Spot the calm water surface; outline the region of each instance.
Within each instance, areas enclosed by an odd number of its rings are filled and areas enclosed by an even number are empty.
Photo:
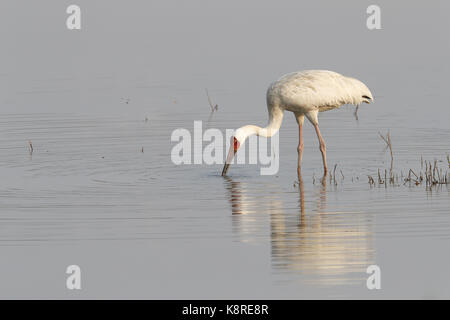
[[[321,123],[327,141],[330,167],[337,165],[336,181],[321,181],[320,152],[311,126],[307,123],[302,183],[297,184],[296,165],[297,130],[295,120],[287,113],[280,135],[280,172],[274,176],[260,176],[257,165],[236,165],[231,168],[229,177],[220,177],[221,166],[194,165],[176,166],[170,160],[171,147],[170,134],[176,128],[193,129],[193,120],[209,120],[208,108],[201,93],[160,88],[161,94],[169,97],[164,110],[145,114],[146,108],[117,100],[117,115],[61,113],[3,113],[0,122],[1,175],[0,190],[1,218],[0,243],[3,254],[3,297],[27,296],[38,297],[70,296],[64,289],[64,267],[70,264],[79,264],[85,272],[84,287],[79,297],[165,297],[232,298],[265,297],[269,298],[350,297],[449,297],[448,277],[444,276],[450,262],[446,253],[450,240],[449,189],[445,186],[428,189],[424,186],[407,185],[370,187],[367,177],[387,168],[390,160],[377,133],[391,130],[396,171],[421,170],[420,156],[430,160],[438,159],[441,168],[447,168],[445,137],[450,137],[449,128],[413,127],[396,108],[386,115],[390,104],[381,96],[375,104],[359,109],[359,121],[353,117],[353,108],[348,107],[322,114]],[[247,123],[265,123],[265,106],[230,114],[223,105],[207,125],[225,129]],[[383,288],[378,293],[366,289],[366,267],[376,263],[382,268]],[[182,101],[195,98],[202,102],[189,113],[177,112],[188,107]],[[128,110],[142,110],[139,116],[130,115]],[[29,152],[28,140],[33,143],[34,153]],[[143,94],[142,89],[136,89],[135,95]],[[40,286],[47,287],[43,295]]]
[[[448,99],[449,47],[445,38],[449,29],[447,1],[432,5],[397,1],[381,1],[383,30],[369,31],[366,27],[366,3],[351,0],[346,6],[334,1],[310,2],[212,2],[192,1],[185,5],[164,1],[138,2],[80,1],[84,19],[80,33],[65,29],[66,8],[51,1],[1,4],[1,32],[5,49],[0,52],[0,298],[426,298],[450,298],[450,209],[449,187],[445,185],[428,189],[423,185],[369,186],[367,177],[389,168],[390,159],[379,133],[392,135],[395,173],[405,176],[410,169],[421,172],[421,158],[437,162],[442,171],[448,170],[450,132]],[[297,180],[297,125],[292,115],[287,112],[280,132],[280,171],[274,176],[261,176],[258,165],[232,165],[227,178],[220,177],[221,165],[174,165],[169,157],[174,143],[169,140],[174,129],[185,128],[192,132],[195,120],[203,120],[204,128],[233,129],[246,124],[264,125],[268,121],[264,95],[269,83],[285,73],[304,69],[328,69],[359,78],[371,88],[376,103],[361,106],[357,121],[350,106],[320,114],[320,126],[327,145],[329,168],[336,166],[336,181],[321,182],[321,156],[312,125],[305,123],[305,144],[301,184]],[[74,263],[82,269],[82,291],[67,291],[65,269]],[[381,267],[381,290],[366,289],[366,268],[373,263]],[[210,118],[205,86],[220,109]],[[29,140],[35,149],[30,155]]]

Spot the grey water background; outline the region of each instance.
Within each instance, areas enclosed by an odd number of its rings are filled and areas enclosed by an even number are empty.
[[[450,135],[448,102],[449,46],[447,39],[449,2],[376,1],[381,8],[382,30],[366,29],[366,9],[373,1],[294,1],[75,1],[82,9],[82,31],[67,31],[65,8],[73,1],[5,1],[0,4],[0,31],[2,42],[0,61],[0,298],[441,298],[450,298],[449,256],[450,234],[449,189],[445,186],[428,190],[424,186],[370,187],[366,177],[389,167],[389,157],[378,134],[390,131],[393,142],[395,171],[420,170],[420,158],[439,161],[440,168],[446,169]],[[306,122],[302,193],[296,182],[297,126],[293,116],[287,112],[280,133],[280,170],[276,176],[260,176],[257,165],[241,165],[230,167],[229,178],[220,177],[221,165],[176,166],[170,160],[172,130],[179,128],[193,129],[193,121],[210,118],[205,87],[219,107],[208,126],[224,130],[250,123],[264,126],[267,120],[265,93],[267,86],[282,74],[303,69],[328,69],[359,78],[371,88],[376,103],[360,107],[356,121],[351,106],[319,114],[320,125],[327,145],[329,166],[338,165],[337,184],[320,185],[321,158],[313,128]],[[82,271],[82,290],[66,290],[67,265],[78,264]],[[382,290],[366,289],[366,267],[372,264],[380,265]],[[35,151],[30,156],[28,143],[31,139]]]

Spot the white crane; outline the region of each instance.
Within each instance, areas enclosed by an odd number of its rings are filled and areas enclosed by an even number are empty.
[[[270,137],[277,133],[282,123],[284,109],[293,112],[299,126],[298,163],[298,168],[300,172],[303,148],[303,125],[305,115],[313,125],[318,137],[323,161],[324,177],[327,173],[326,150],[325,143],[321,135],[318,124],[318,112],[330,110],[345,104],[352,104],[357,106],[363,103],[369,103],[373,101],[373,97],[367,86],[355,78],[347,77],[335,72],[324,70],[308,70],[288,74],[283,76],[278,80],[270,85],[267,91],[267,104],[269,116],[269,124],[264,128],[253,125],[248,125],[238,128],[231,139],[231,143],[226,162],[222,172],[222,176],[226,175],[230,164],[239,148],[245,141],[247,137],[255,134],[264,137]]]

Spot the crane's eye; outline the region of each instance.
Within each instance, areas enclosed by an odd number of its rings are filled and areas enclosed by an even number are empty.
[[[239,141],[234,137],[234,143],[233,141],[234,148],[234,152],[236,153],[240,145]]]

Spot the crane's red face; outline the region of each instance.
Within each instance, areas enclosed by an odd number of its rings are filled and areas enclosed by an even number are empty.
[[[240,144],[236,137],[232,137],[231,140],[230,148],[228,154],[222,173],[222,176],[226,175],[226,174],[231,163],[236,153],[240,146]]]

